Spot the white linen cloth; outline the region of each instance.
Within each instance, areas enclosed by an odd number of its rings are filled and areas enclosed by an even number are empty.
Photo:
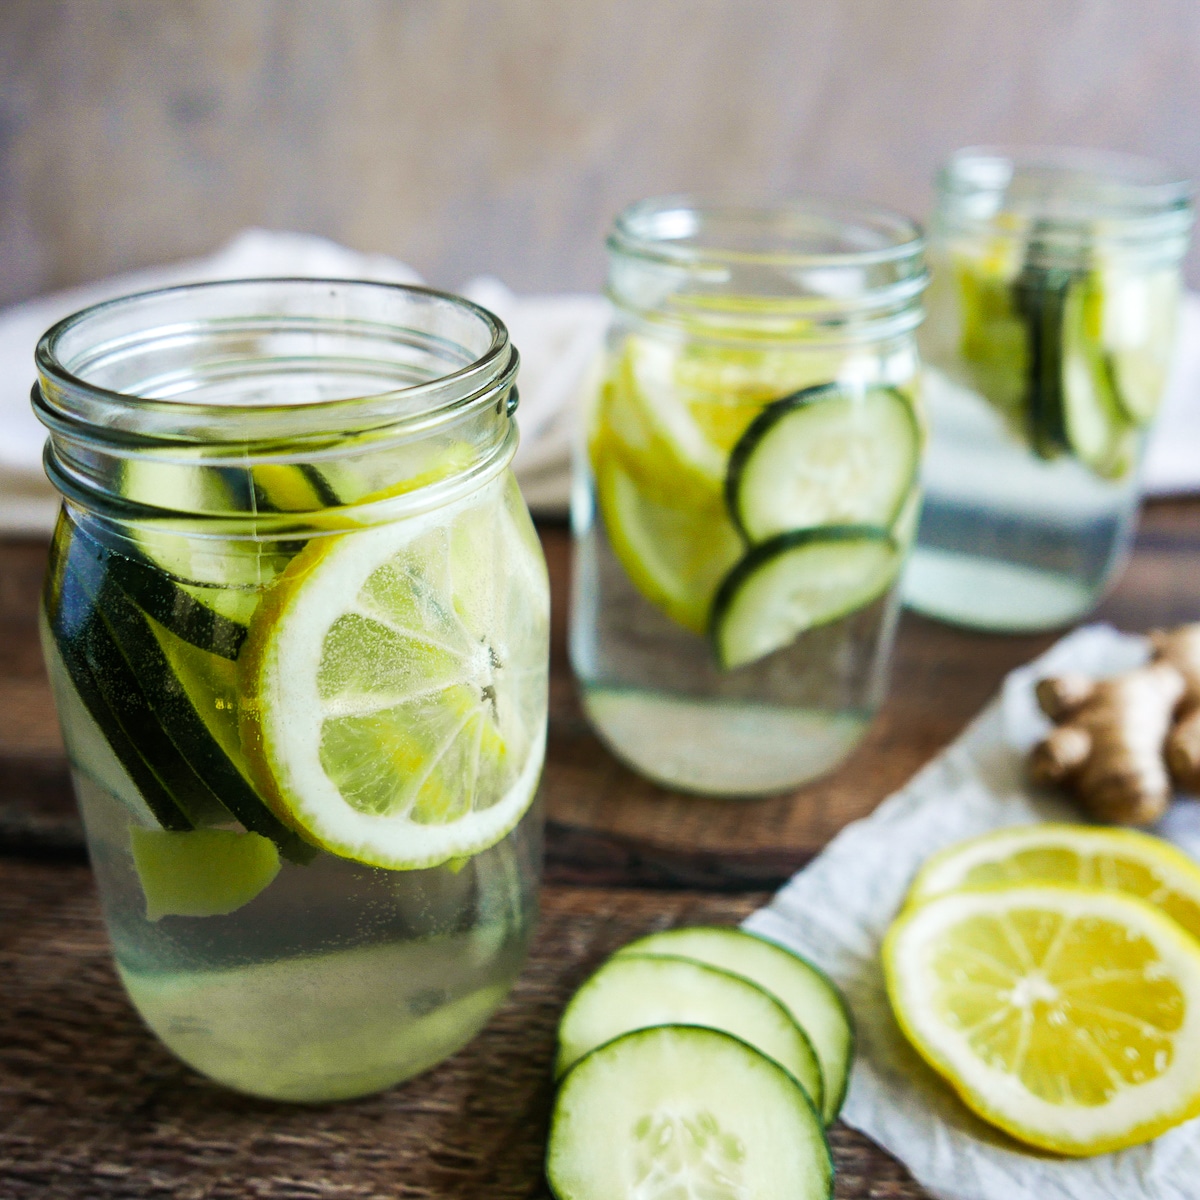
[[[973,1115],[911,1049],[896,1024],[886,998],[879,958],[881,941],[920,865],[935,851],[966,838],[1005,826],[1050,819],[1079,819],[1062,799],[1026,784],[1022,757],[1048,726],[1035,704],[1033,686],[1042,675],[1075,669],[1103,676],[1145,660],[1146,641],[1094,624],[1072,632],[1039,659],[1009,674],[1001,693],[948,749],[868,817],[848,827],[768,904],[746,920],[745,927],[792,947],[826,970],[846,994],[857,1025],[858,1049],[843,1118],[904,1162],[917,1181],[942,1200],[1195,1200],[1200,1194],[1200,1120],[1194,1120],[1141,1147],[1087,1159],[1061,1159],[1022,1150]],[[1180,798],[1157,832],[1200,858],[1200,802]]]
[[[0,532],[49,532],[58,503],[40,468],[44,431],[30,411],[29,390],[34,378],[32,358],[37,339],[56,320],[87,305],[133,291],[199,280],[294,275],[376,279],[397,282],[422,282],[409,266],[385,256],[358,253],[315,236],[253,229],[245,231],[212,256],[116,277],[17,305],[0,312]],[[516,296],[497,280],[485,276],[463,285],[463,293],[495,311],[508,325],[521,356],[519,422],[523,439],[514,466],[529,504],[538,513],[562,515],[569,501],[571,449],[580,400],[601,346],[610,311],[606,301],[596,294]],[[1200,295],[1187,295],[1182,309],[1179,350],[1143,470],[1143,489],[1148,495],[1200,491]]]
[[[52,323],[84,307],[122,294],[194,281],[277,276],[356,278],[405,283],[422,283],[418,274],[405,264],[387,256],[357,253],[320,237],[253,229],[241,233],[213,256],[123,275],[13,306],[0,313],[0,533],[50,533],[57,511],[58,499],[42,471],[41,458],[46,432],[33,415],[28,394],[34,381],[33,352],[39,337]],[[570,485],[570,452],[576,398],[603,339],[609,312],[607,301],[596,295],[517,297],[496,280],[484,277],[465,284],[461,292],[497,313],[508,326],[521,357],[518,420],[522,438],[514,465],[527,499],[536,512],[566,513]]]

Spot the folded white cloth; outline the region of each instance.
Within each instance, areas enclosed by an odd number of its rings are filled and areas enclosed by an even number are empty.
[[[918,868],[930,854],[959,840],[1004,826],[1049,819],[1072,819],[1072,810],[1059,799],[1035,792],[1025,782],[1022,757],[1047,728],[1034,699],[1034,683],[1045,674],[1073,670],[1109,675],[1146,659],[1146,641],[1095,624],[1074,631],[1036,661],[1010,674],[1000,695],[949,748],[867,818],[848,827],[765,908],[750,916],[745,927],[789,945],[825,969],[845,992],[857,1024],[858,1050],[843,1118],[899,1158],[922,1185],[943,1200],[1194,1200],[1200,1190],[1200,1120],[1192,1121],[1143,1146],[1089,1159],[1070,1160],[1023,1152],[975,1118],[909,1047],[895,1022],[886,997],[879,958],[880,944]],[[1157,832],[1200,858],[1200,802],[1180,799]]]
[[[294,275],[364,278],[398,282],[421,282],[412,268],[387,256],[362,254],[315,236],[252,229],[244,232],[212,256],[116,277],[11,307],[0,313],[0,532],[48,532],[58,505],[40,466],[44,432],[29,408],[33,349],[40,334],[59,318],[90,304],[129,292],[197,280]],[[609,318],[609,304],[596,294],[517,297],[497,280],[485,276],[463,285],[463,293],[497,312],[509,326],[522,359],[518,419],[523,439],[514,465],[524,493],[535,513],[563,515],[569,501],[571,448],[581,395],[586,391]],[[1148,495],[1200,491],[1200,296],[1187,295],[1183,308],[1179,349],[1161,415],[1149,448],[1142,484]]]
[[[243,232],[213,256],[124,275],[17,305],[0,313],[0,533],[48,533],[53,527],[58,501],[40,466],[45,431],[32,413],[28,396],[34,379],[33,352],[38,338],[51,324],[78,309],[122,294],[193,281],[278,276],[361,278],[391,282],[421,283],[419,275],[404,263],[386,256],[357,253],[320,237],[253,229]],[[497,313],[508,325],[521,356],[519,424],[522,439],[514,465],[530,506],[539,512],[565,513],[569,494],[572,423],[576,396],[602,341],[609,310],[605,299],[591,294],[519,298],[494,279],[480,278],[464,286],[463,293]]]

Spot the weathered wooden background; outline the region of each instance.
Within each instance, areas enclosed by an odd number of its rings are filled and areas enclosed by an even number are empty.
[[[0,0],[0,304],[61,285],[209,250],[247,224],[312,231],[408,260],[435,283],[452,287],[477,272],[492,271],[518,290],[593,288],[602,277],[601,235],[615,209],[640,195],[673,190],[776,192],[802,188],[873,197],[923,216],[937,160],[960,144],[1008,140],[1109,146],[1167,158],[1200,176],[1200,4],[1192,0],[413,0]],[[1200,257],[1192,254],[1192,281],[1200,283]]]

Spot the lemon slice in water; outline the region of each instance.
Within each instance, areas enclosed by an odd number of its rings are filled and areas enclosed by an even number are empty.
[[[617,454],[595,453],[597,498],[610,544],[630,580],[642,594],[676,622],[695,633],[703,634],[707,627],[711,602],[722,577],[738,559],[742,544],[717,495],[708,505],[690,504],[686,498],[675,503],[665,503],[646,490]]]
[[[1141,1143],[1200,1112],[1200,947],[1181,928],[1148,903],[1120,892],[1078,887],[1031,885],[950,892],[906,910],[889,931],[883,953],[887,989],[896,1017],[911,1043],[979,1115],[1026,1143],[1067,1155],[1091,1155]]]
[[[393,870],[421,868],[477,853],[498,841],[514,826],[533,799],[543,758],[547,677],[548,598],[544,561],[511,478],[458,505],[379,527],[311,541],[264,597],[251,626],[240,666],[241,737],[257,783],[278,815],[328,852]]]

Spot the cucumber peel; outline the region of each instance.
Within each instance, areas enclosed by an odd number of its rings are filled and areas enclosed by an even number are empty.
[[[628,955],[685,957],[739,975],[777,998],[809,1038],[820,1065],[823,1084],[822,1116],[827,1126],[836,1118],[845,1096],[854,1049],[854,1026],[843,998],[827,976],[807,960],[784,947],[736,928],[697,926],[664,930],[639,939],[618,950],[616,957]]]
[[[747,542],[753,544],[788,531],[832,525],[891,525],[901,510],[918,474],[921,434],[911,402],[895,388],[879,386],[855,387],[839,383],[828,383],[801,390],[768,404],[748,427],[730,454],[726,483],[726,500],[733,520]]]
[[[791,644],[801,633],[859,611],[883,595],[892,586],[902,562],[903,551],[887,529],[871,526],[844,525],[782,533],[750,549],[723,580],[712,605],[710,636],[718,661],[727,670],[753,663]]]

